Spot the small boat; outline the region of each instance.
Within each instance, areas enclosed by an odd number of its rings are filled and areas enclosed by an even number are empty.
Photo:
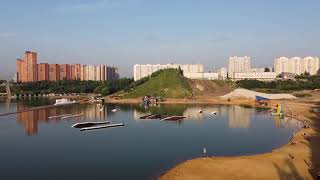
[[[110,111],[114,112],[117,112],[117,109],[113,109]]]
[[[148,115],[140,117],[140,119],[162,119],[168,117],[168,115],[166,114],[152,114]]]
[[[117,124],[105,125],[95,126],[83,128],[80,129],[80,131],[94,130],[97,129],[110,128],[120,126],[124,126],[124,123],[121,123]]]
[[[47,117],[50,119],[59,118],[66,116],[69,116],[73,114],[62,114],[64,115],[59,115]]]
[[[94,126],[104,124],[108,124],[111,122],[109,121],[105,121],[101,122],[89,122],[77,123],[71,126],[71,127],[78,128],[82,128]]]
[[[204,111],[200,110],[197,112],[201,113]]]
[[[271,115],[272,116],[280,116],[280,117],[284,116],[284,114],[282,109],[282,105],[281,104],[277,104],[277,111],[276,112],[272,112]]]
[[[102,108],[99,110],[100,112],[104,111],[104,108]]]
[[[215,111],[214,111],[210,114],[215,115],[218,113]]]
[[[141,116],[140,119],[147,119],[149,117],[155,115],[153,114],[148,114],[150,115]]]
[[[169,116],[164,118],[163,118],[159,121],[173,121],[180,120],[186,118],[185,116]]]
[[[76,114],[78,115],[73,115],[61,117],[61,119],[65,119],[79,117],[84,116],[84,114]]]
[[[72,101],[69,99],[56,99],[54,106],[55,104],[55,106],[64,105],[74,104],[78,102],[76,101]]]

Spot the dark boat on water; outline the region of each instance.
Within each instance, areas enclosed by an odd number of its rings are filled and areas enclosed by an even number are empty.
[[[71,126],[71,127],[78,128],[83,128],[95,126],[97,125],[108,124],[111,122],[109,121],[105,121],[101,122],[89,122],[77,123]]]
[[[166,114],[150,114],[145,116],[140,117],[140,119],[161,119],[169,116]]]
[[[184,116],[167,116],[169,117],[162,118],[161,121],[174,121],[181,120],[187,118]]]

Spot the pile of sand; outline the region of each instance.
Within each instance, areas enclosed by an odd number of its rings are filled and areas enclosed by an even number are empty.
[[[225,95],[221,96],[220,97],[224,99],[242,98],[245,99],[254,99],[257,97],[255,96],[260,96],[271,99],[296,99],[296,97],[290,94],[270,94],[257,92],[245,89],[239,88]]]

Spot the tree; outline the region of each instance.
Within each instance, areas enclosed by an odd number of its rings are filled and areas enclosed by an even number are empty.
[[[269,67],[265,67],[264,72],[270,72],[270,68]]]
[[[179,73],[183,76],[183,71],[179,65],[178,71],[179,69]]]

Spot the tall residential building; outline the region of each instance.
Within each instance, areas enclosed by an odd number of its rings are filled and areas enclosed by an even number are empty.
[[[38,74],[37,77],[38,75],[37,80],[40,81],[48,81],[49,79],[49,65],[46,63],[41,63],[37,65],[38,68],[37,72]]]
[[[58,64],[50,64],[49,67],[49,80],[52,81],[56,81],[60,80],[60,68]]]
[[[36,52],[26,51],[25,54],[25,60],[24,58],[25,64],[25,75],[24,73],[27,82],[33,82],[37,81],[37,54]]]
[[[183,72],[184,73],[188,74],[193,73],[203,73],[203,65],[201,64],[148,64],[144,65],[136,64],[134,66],[134,80],[136,81],[142,78],[149,76],[153,73],[161,69],[166,69],[171,68],[178,69],[180,66],[180,68]]]
[[[95,65],[91,65],[71,64],[73,65],[65,64],[51,64],[43,63],[37,64],[37,53],[35,52],[25,51],[25,60],[17,59],[16,62],[16,78],[17,82],[29,82],[49,80],[51,81],[68,80],[78,80],[85,81],[89,80],[96,81],[104,81],[115,80],[119,78],[117,68],[104,65],[100,65],[96,66]]]
[[[96,66],[90,65],[86,66],[88,67],[88,72],[87,70],[88,77],[87,75],[88,79],[87,80],[95,81],[96,79]]]
[[[74,64],[70,66],[70,79],[73,80],[80,80],[81,78],[81,65],[79,64]]]
[[[24,69],[25,69],[24,60],[18,59],[16,61],[16,68],[17,72],[16,74],[17,78],[17,82],[25,82],[24,75],[25,74]]]
[[[70,74],[71,76],[70,71],[70,65],[68,64],[61,64],[60,67],[60,80],[70,80]]]
[[[275,70],[276,74],[287,73],[292,73],[298,75],[305,73],[305,72],[311,74],[309,75],[313,75],[316,74],[319,69],[320,62],[319,57],[313,57],[309,56],[304,58],[297,57],[293,57],[289,58],[285,57],[278,57],[274,59],[274,72]]]
[[[249,72],[250,70],[250,57],[246,56],[241,57],[235,56],[229,58],[228,69],[228,74],[229,78],[233,78],[235,72],[236,73]]]
[[[219,74],[218,75],[219,79],[223,80],[227,78],[227,68],[226,67],[222,67],[220,68],[215,70],[214,72]]]

